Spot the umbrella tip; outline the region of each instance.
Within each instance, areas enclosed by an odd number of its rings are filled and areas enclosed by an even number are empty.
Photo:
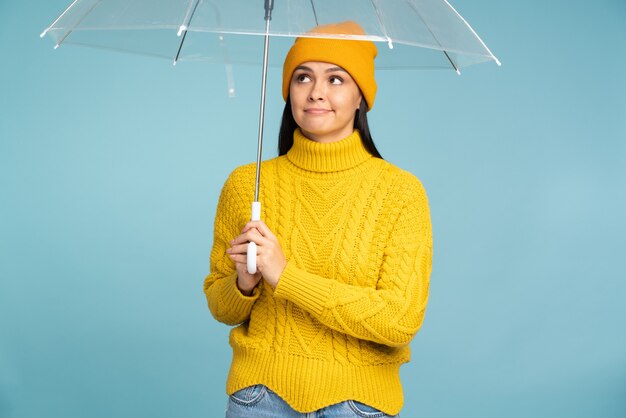
[[[494,58],[494,59],[497,65],[500,66],[502,65],[500,61],[495,57]]]
[[[41,37],[39,38],[42,38],[47,34],[48,30],[49,29],[45,29],[39,36]]]
[[[461,73],[459,69],[458,69],[456,69],[457,76],[458,74],[460,77]]]
[[[55,50],[59,48],[60,44],[57,43],[53,48]]]
[[[185,25],[181,25],[179,28],[178,33],[177,31],[177,36],[179,37],[181,36],[183,32],[187,30],[187,26]]]

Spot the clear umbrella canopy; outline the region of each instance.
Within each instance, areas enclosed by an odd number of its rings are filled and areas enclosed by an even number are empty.
[[[225,64],[230,94],[235,93],[231,67],[233,63],[248,64],[263,62],[263,69],[256,166],[255,198],[252,204],[252,220],[259,220],[261,211],[259,198],[261,157],[269,44],[272,37],[272,51],[281,58],[269,60],[276,65],[281,64],[287,49],[297,36],[314,36],[372,41],[382,43],[376,63],[376,68],[452,68],[458,72],[462,67],[488,61],[499,62],[474,31],[446,0],[75,0],[40,36],[50,34],[58,47],[62,44],[75,44],[143,54],[171,59],[175,62],[183,60],[206,60]],[[308,33],[315,26],[354,20],[364,29],[364,35],[334,33]],[[252,241],[248,247],[247,260],[249,273],[256,273],[256,246]],[[262,36],[263,42],[245,42]]]
[[[262,56],[259,51],[259,42],[242,42],[239,35],[266,35],[264,0],[75,0],[68,8],[42,35],[49,34],[57,44],[76,44],[144,54],[178,61],[191,60],[206,60],[221,63],[255,64],[261,62]],[[306,35],[314,26],[350,20],[357,22],[365,31],[365,35],[321,35],[357,39],[368,39],[380,44],[376,68],[451,68],[458,71],[465,66],[488,61],[499,62],[470,26],[446,0],[274,0],[270,32],[273,53],[284,54],[294,37]],[[280,65],[283,59],[270,59],[270,64]]]

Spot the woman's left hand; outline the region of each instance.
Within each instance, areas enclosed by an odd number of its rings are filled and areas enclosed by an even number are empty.
[[[247,258],[247,248],[249,242],[255,242],[257,246],[257,260],[256,258],[257,269],[271,286],[275,288],[284,269],[287,263],[283,252],[277,238],[267,226],[261,221],[251,221],[244,226],[240,235],[230,242],[231,248],[227,249],[227,253],[234,262],[244,263]]]

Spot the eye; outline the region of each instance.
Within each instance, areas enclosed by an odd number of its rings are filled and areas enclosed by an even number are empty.
[[[330,83],[334,85],[339,85],[343,84],[343,80],[344,81],[341,77],[336,75],[333,75],[329,77],[329,79]]]
[[[311,79],[309,75],[305,73],[300,73],[302,74],[298,74],[295,76],[295,80],[299,83],[306,83],[310,81],[311,81]]]

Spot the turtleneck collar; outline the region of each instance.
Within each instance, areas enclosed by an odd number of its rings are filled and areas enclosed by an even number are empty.
[[[294,140],[293,145],[286,155],[289,160],[295,165],[305,170],[317,172],[335,172],[347,170],[360,164],[373,156],[365,149],[362,143],[359,131],[355,129],[352,134],[345,138],[339,141],[330,143],[319,143],[309,139],[304,136],[298,128],[294,132]]]

